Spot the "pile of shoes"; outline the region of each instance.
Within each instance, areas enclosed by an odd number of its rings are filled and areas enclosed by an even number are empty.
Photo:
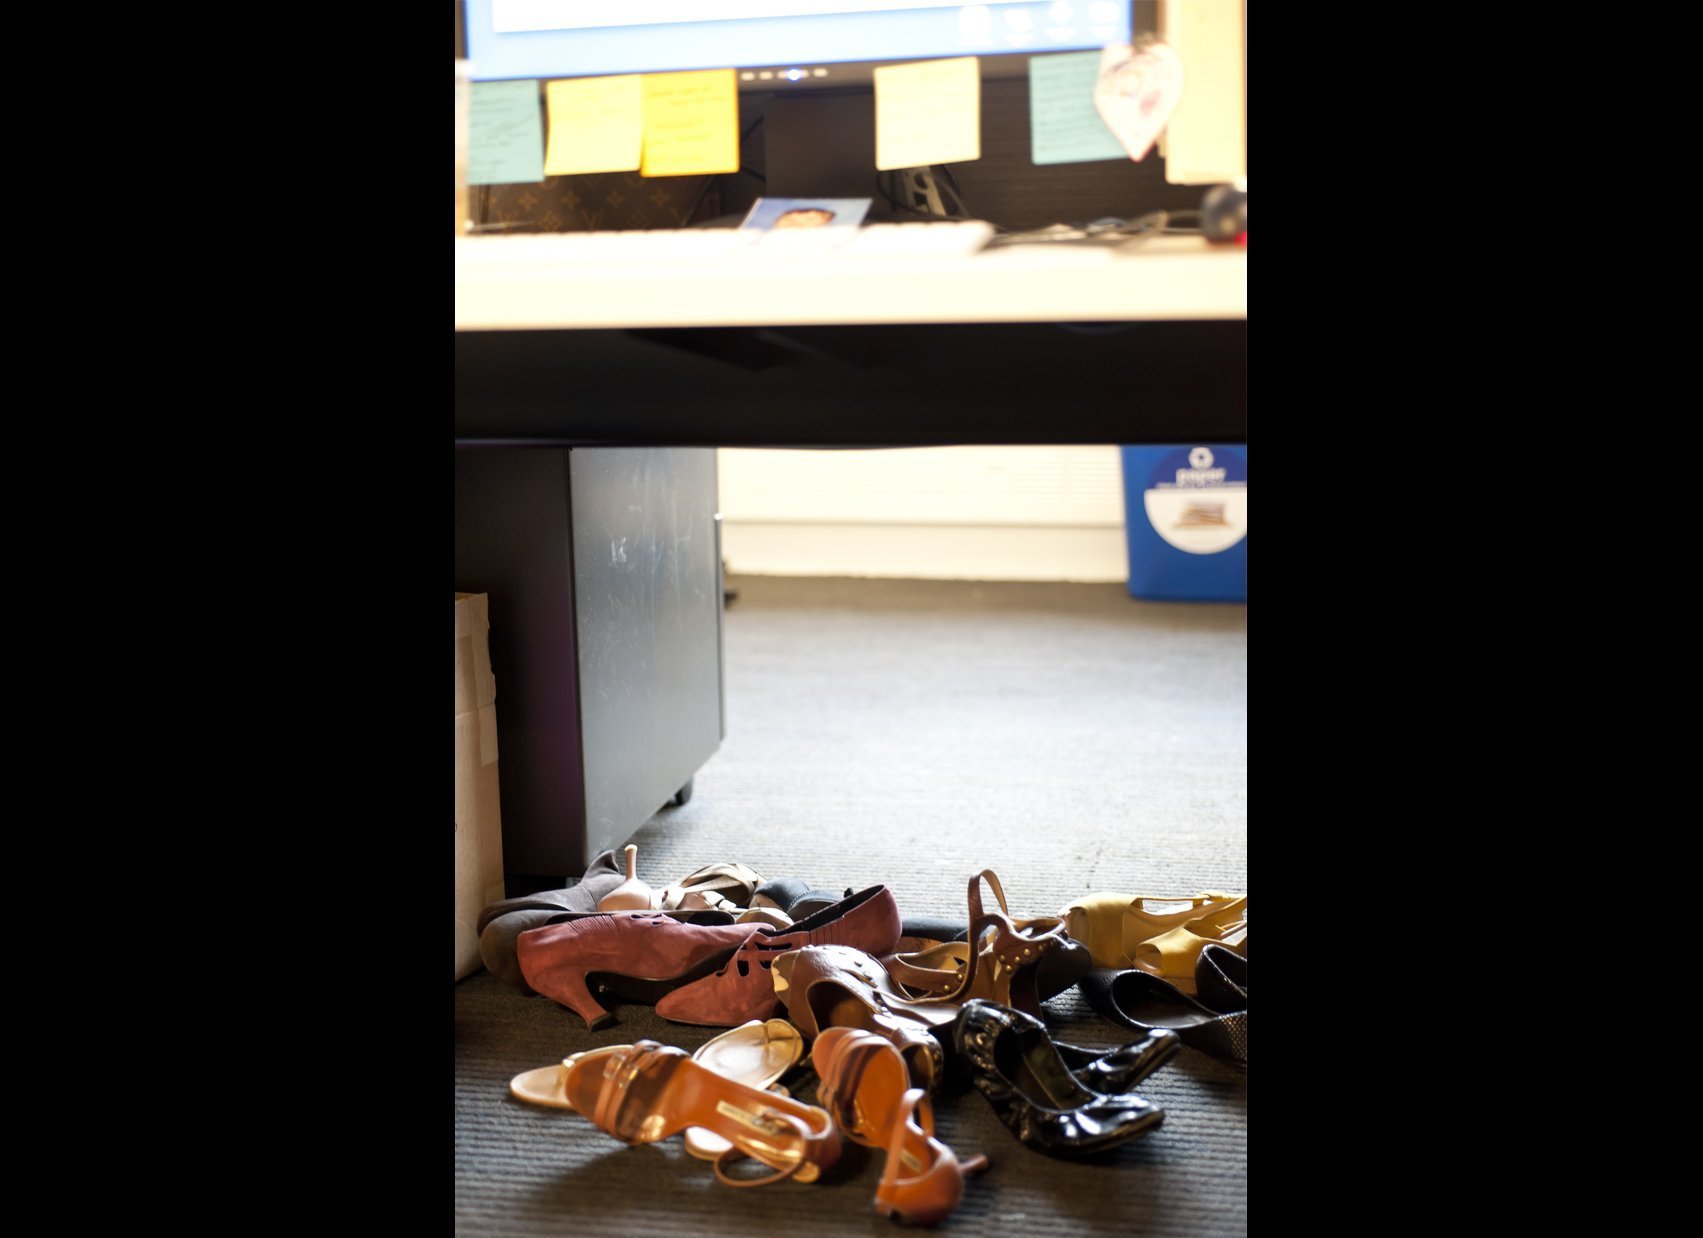
[[[691,1154],[714,1163],[716,1178],[733,1186],[816,1178],[839,1158],[842,1138],[886,1150],[875,1206],[896,1219],[925,1223],[948,1216],[963,1197],[965,1179],[988,1163],[982,1154],[961,1158],[934,1135],[933,1099],[972,1084],[1022,1144],[1051,1156],[1087,1157],[1158,1128],[1165,1114],[1133,1089],[1187,1045],[1246,1070],[1246,897],[1214,892],[1180,898],[1100,893],[1073,902],[1056,915],[1014,916],[997,874],[985,869],[968,880],[967,923],[932,917],[905,921],[884,884],[836,895],[795,879],[768,881],[742,864],[712,864],[659,889],[637,879],[635,849],[627,847],[623,865],[608,851],[570,889],[491,905],[481,919],[481,951],[491,972],[571,1009],[593,1030],[615,1022],[601,999],[648,1004],[672,1022],[730,1028],[692,1053],[651,1040],[594,1049],[515,1077],[509,1090],[519,1100],[576,1111],[619,1141],[648,1144],[683,1132]],[[1043,1003],[1074,985],[1098,1013],[1139,1038],[1109,1051],[1058,1042],[1048,1030]],[[794,1097],[784,1079],[807,1063],[816,1073],[815,1105]],[[746,1158],[767,1167],[759,1176],[733,1171]],[[983,903],[985,884],[998,910]]]

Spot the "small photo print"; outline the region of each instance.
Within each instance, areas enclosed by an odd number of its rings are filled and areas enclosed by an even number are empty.
[[[768,231],[829,229],[854,229],[858,227],[871,206],[872,199],[806,199],[758,198],[740,225],[741,229]]]

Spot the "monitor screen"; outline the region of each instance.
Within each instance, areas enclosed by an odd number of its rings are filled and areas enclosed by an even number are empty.
[[[962,56],[1022,55],[1095,48],[1131,39],[1132,7],[1128,0],[1033,0],[943,5],[937,0],[466,0],[466,50],[475,80],[542,79],[717,68],[738,68],[742,89],[775,89],[825,87],[869,81],[869,66],[878,63]]]

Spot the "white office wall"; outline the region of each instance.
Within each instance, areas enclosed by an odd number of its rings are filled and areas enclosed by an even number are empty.
[[[862,451],[721,449],[719,462],[724,558],[730,571],[751,574],[1029,580],[1122,581],[1127,575],[1120,453],[1116,446],[915,448]]]

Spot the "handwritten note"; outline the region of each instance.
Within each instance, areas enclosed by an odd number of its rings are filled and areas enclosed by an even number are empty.
[[[535,183],[543,180],[543,137],[537,81],[473,82],[470,102],[468,183],[475,185]]]
[[[639,168],[644,134],[644,94],[640,76],[626,76],[550,81],[545,86],[549,117],[549,135],[544,171],[549,175],[631,171]]]
[[[876,168],[882,171],[980,159],[979,63],[976,56],[881,67],[874,70],[876,105]]]
[[[1092,51],[1078,54],[1035,56],[1030,59],[1030,121],[1033,164],[1040,165],[1127,158],[1125,149],[1098,113],[1094,96],[1101,60],[1100,53]]]
[[[737,172],[739,167],[739,143],[736,81],[734,71],[729,69],[643,75],[643,155],[640,175],[650,177]]]

